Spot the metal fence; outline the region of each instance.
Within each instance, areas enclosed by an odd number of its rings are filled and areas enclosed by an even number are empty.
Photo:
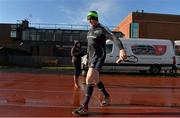
[[[30,23],[30,27],[32,27],[40,29],[60,29],[75,30],[88,30],[90,26],[88,25],[84,25],[70,24],[54,24],[40,23]],[[106,26],[111,30],[115,29],[116,26]]]

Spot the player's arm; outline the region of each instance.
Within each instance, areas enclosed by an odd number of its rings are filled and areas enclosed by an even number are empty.
[[[123,45],[121,41],[115,36],[114,35],[107,27],[105,30],[105,34],[107,38],[108,39],[112,40],[116,46],[120,49],[119,53],[119,57],[117,61],[116,62],[116,63],[120,63],[121,61],[126,59],[127,57],[127,55]]]

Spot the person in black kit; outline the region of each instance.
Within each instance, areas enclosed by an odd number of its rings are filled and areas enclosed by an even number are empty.
[[[100,70],[102,67],[103,66],[106,55],[106,40],[109,39],[113,41],[119,48],[120,49],[119,53],[119,57],[116,63],[120,63],[123,60],[127,58],[127,56],[123,46],[120,40],[116,38],[110,30],[102,25],[98,22],[98,15],[96,11],[90,11],[87,16],[87,18],[91,26],[87,35],[88,45],[88,56],[88,70],[86,78],[86,87],[85,96],[83,101],[79,108],[76,109],[72,111],[72,114],[76,116],[84,115],[88,113],[88,104],[93,92],[94,87],[95,83],[99,89],[103,94],[104,96],[102,101],[101,102],[101,106],[105,106],[110,104],[110,96],[106,89],[105,89],[104,85],[99,79],[99,74]]]
[[[74,43],[74,45],[71,50],[72,62],[72,63],[74,67],[74,87],[79,88],[78,79],[81,72],[81,58],[84,54],[82,49],[81,48],[81,43],[79,41],[75,40]]]

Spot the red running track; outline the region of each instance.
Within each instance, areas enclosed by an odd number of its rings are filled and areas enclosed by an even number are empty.
[[[72,117],[71,111],[79,106],[83,98],[85,86],[82,83],[80,89],[74,89],[73,84],[73,75],[66,75],[55,73],[54,74],[22,72],[0,72],[0,117]],[[133,116],[140,117],[148,117],[156,116],[161,117],[168,116],[170,117],[175,116],[180,117],[180,78],[176,78],[164,77],[129,75],[122,74],[120,75],[102,75],[101,78],[111,95],[112,101],[112,105],[105,107],[100,107],[99,101],[101,94],[96,87],[89,105],[89,114],[86,116],[95,117],[129,117]],[[81,77],[80,84],[85,79]]]

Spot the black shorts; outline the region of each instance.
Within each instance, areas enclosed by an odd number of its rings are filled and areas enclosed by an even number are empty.
[[[81,72],[81,64],[79,63],[75,63],[74,65],[73,63],[74,69],[74,75],[79,76]]]
[[[90,69],[91,68],[98,70],[96,71],[100,71],[103,65],[105,60],[105,56],[102,57],[94,56],[89,60],[89,64],[88,64]]]

